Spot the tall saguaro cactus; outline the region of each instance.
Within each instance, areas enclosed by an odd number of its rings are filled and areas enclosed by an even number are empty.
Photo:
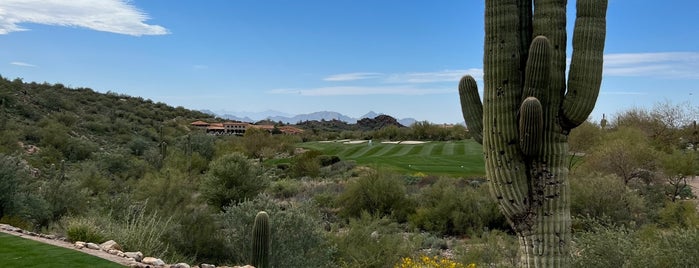
[[[268,268],[269,264],[271,237],[270,239],[271,227],[269,221],[269,215],[264,211],[259,211],[254,220],[253,229],[252,258],[252,265],[258,268]]]
[[[520,238],[521,267],[569,267],[571,228],[568,170],[565,161],[568,153],[567,136],[570,130],[584,122],[594,107],[601,85],[603,52],[605,39],[607,0],[576,0],[577,13],[573,36],[573,50],[568,79],[566,84],[566,0],[485,0],[484,98],[481,104],[475,80],[465,75],[458,86],[464,118],[473,137],[483,145],[487,176],[492,196],[497,200],[502,211]]]

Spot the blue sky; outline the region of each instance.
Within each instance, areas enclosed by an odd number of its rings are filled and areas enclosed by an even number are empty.
[[[400,118],[410,117],[439,123],[454,123],[462,121],[456,87],[460,76],[468,73],[480,78],[482,74],[483,35],[483,0],[289,0],[218,0],[196,1],[164,0],[1,0],[0,5],[0,75],[10,79],[21,78],[25,81],[60,83],[73,87],[88,87],[100,92],[111,91],[193,109],[234,112],[274,110],[295,114],[329,110],[357,117],[371,110]],[[699,106],[699,2],[687,0],[659,1],[641,0],[609,0],[608,25],[603,86],[592,118],[599,119],[602,113],[610,115],[632,107],[650,107],[659,102],[669,101],[676,104]],[[569,29],[573,26],[574,0],[570,0]]]

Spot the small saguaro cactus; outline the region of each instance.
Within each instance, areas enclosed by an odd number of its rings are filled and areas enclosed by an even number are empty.
[[[269,263],[271,238],[270,235],[271,231],[271,227],[269,222],[269,218],[268,214],[264,211],[260,211],[256,216],[254,221],[253,230],[252,253],[252,265],[258,268],[266,268],[270,267]]]
[[[595,105],[602,79],[602,64],[605,39],[607,0],[577,0],[577,14],[573,36],[573,51],[569,73],[566,84],[566,0],[485,0],[484,97],[481,101],[475,80],[470,76],[464,76],[458,85],[463,115],[469,130],[476,141],[483,145],[487,179],[491,194],[497,201],[502,212],[519,237],[521,258],[520,265],[526,267],[568,267],[571,241],[571,222],[567,159],[568,150],[567,137],[570,131],[585,121]]]

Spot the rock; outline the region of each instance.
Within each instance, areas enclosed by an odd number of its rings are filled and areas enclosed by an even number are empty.
[[[142,263],[156,266],[160,266],[165,265],[164,261],[163,261],[160,259],[152,257],[144,257],[141,261]]]
[[[126,257],[125,256],[125,260],[131,262],[137,262],[134,258]]]
[[[200,267],[203,268],[216,268],[216,267],[215,265],[207,264],[201,264]]]
[[[122,250],[122,247],[117,243],[113,240],[110,240],[100,244],[100,248],[105,251],[108,251],[112,249],[117,250]]]
[[[80,241],[74,243],[74,247],[78,249],[82,249],[85,248],[85,243]]]
[[[86,243],[86,245],[85,246],[90,249],[99,250],[100,250],[100,246],[96,244],[92,243]]]
[[[176,263],[178,264],[171,265],[170,268],[191,268],[191,266],[189,264],[185,263]]]
[[[51,235],[47,235],[44,237],[48,239],[55,240],[57,237],[54,235],[53,235],[49,234]]]
[[[124,252],[124,256],[128,258],[132,258],[137,261],[141,261],[143,259],[143,255],[140,251],[138,252]]]
[[[106,251],[108,252],[108,253],[113,255],[117,255],[118,256],[119,254],[123,255],[123,252],[119,250],[114,249],[110,249]]]
[[[116,255],[119,257],[126,257],[124,253],[124,252],[119,251]]]
[[[379,238],[379,234],[378,231],[373,231],[370,235],[371,238],[377,240]]]

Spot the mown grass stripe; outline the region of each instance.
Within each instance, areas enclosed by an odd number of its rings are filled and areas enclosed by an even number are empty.
[[[424,144],[384,144],[376,141],[370,146],[366,143],[360,144],[325,143],[309,142],[300,144],[301,147],[315,149],[327,154],[334,154],[345,160],[353,160],[362,165],[366,165],[401,173],[413,174],[419,172],[427,174],[444,175],[456,177],[482,177],[484,173],[484,164],[482,152],[482,146],[471,140],[447,142],[432,141]]]

